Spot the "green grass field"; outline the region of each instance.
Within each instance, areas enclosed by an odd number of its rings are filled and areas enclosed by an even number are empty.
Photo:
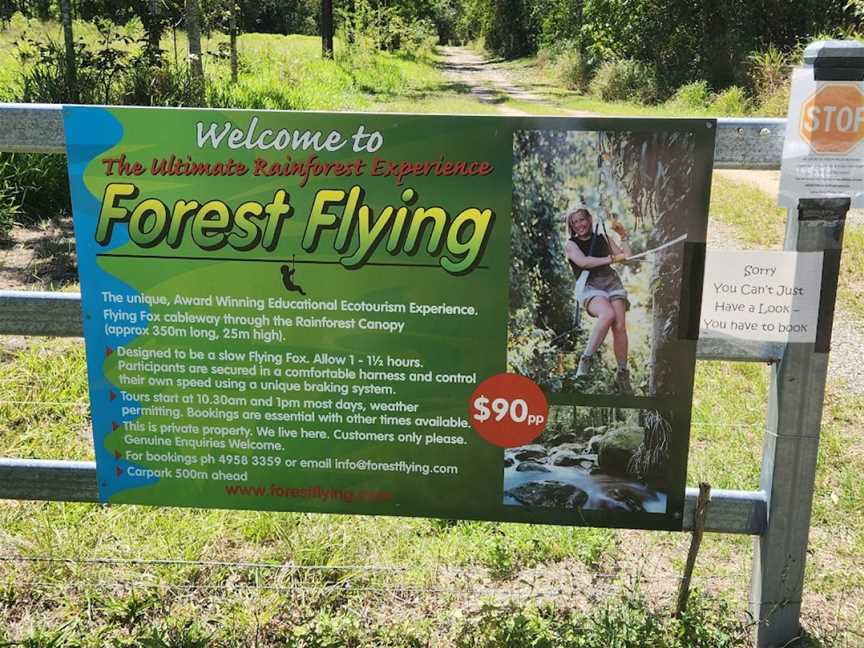
[[[687,535],[421,519],[174,509],[43,502],[1,502],[0,507],[0,645],[43,647],[345,646],[574,647],[718,647],[747,645],[750,538],[708,534],[693,578],[697,589],[687,618],[670,620],[678,577],[686,556]],[[864,401],[841,382],[830,382],[827,391],[803,614],[809,645],[840,648],[864,642],[864,580],[859,559],[864,553],[864,448],[859,417]],[[274,85],[289,83],[310,108],[442,112],[495,112],[446,80],[430,63],[386,56],[358,67],[317,60],[319,43],[315,38],[248,34],[241,39],[240,54],[257,67],[241,76],[242,92],[266,94]],[[92,456],[82,341],[0,338],[0,456],[90,460]],[[707,480],[716,488],[754,489],[758,484],[769,375],[767,367],[744,363],[700,362],[697,371],[688,483]],[[757,190],[715,177],[710,216],[733,229],[744,246],[766,248],[780,245],[785,214]],[[857,225],[846,234],[839,300],[844,312],[864,321],[864,230]],[[628,106],[576,104],[565,98],[556,106],[631,115]],[[12,33],[0,34],[0,75],[8,73]]]

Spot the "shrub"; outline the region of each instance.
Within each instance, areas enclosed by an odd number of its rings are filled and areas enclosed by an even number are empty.
[[[715,95],[709,107],[710,111],[715,114],[722,116],[741,116],[747,114],[749,107],[749,101],[743,89],[738,86],[732,86]]]
[[[12,221],[27,225],[47,219],[55,219],[69,212],[70,201],[65,157],[57,155],[22,153],[0,153],[0,231],[11,228]]]
[[[555,61],[554,65],[555,75],[562,84],[569,89],[582,92],[587,88],[589,80],[589,71],[585,61],[578,50],[574,48],[563,51]]]
[[[591,93],[605,101],[634,101],[645,104],[655,103],[660,95],[655,71],[649,66],[636,60],[626,59],[606,62],[601,65],[590,85]]]
[[[711,93],[706,81],[700,80],[679,87],[671,99],[669,103],[681,108],[691,110],[706,110],[711,103]]]
[[[200,103],[196,96],[196,89],[188,66],[175,66],[166,61],[159,65],[154,65],[148,61],[146,54],[142,53],[131,60],[120,83],[119,102],[125,105],[156,106],[194,106]],[[223,107],[220,103],[217,107]]]
[[[758,103],[762,103],[777,92],[780,88],[788,86],[790,82],[791,62],[789,55],[781,51],[772,44],[765,49],[752,52],[747,56],[747,74],[755,98]]]

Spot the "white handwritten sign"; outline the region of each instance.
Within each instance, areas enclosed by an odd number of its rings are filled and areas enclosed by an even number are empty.
[[[816,336],[823,256],[821,252],[807,253],[749,250],[717,250],[706,252],[706,265],[700,321],[700,337],[787,342],[813,342]]]

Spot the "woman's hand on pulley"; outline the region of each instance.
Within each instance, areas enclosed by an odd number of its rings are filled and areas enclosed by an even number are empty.
[[[610,225],[611,229],[617,233],[622,239],[626,239],[629,235],[629,231],[627,230],[618,218],[617,215],[613,214],[610,220]]]

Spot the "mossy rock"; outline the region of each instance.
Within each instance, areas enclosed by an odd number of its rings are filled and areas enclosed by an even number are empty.
[[[628,424],[608,430],[597,442],[598,466],[607,473],[622,475],[628,475],[628,466],[632,458],[644,440],[644,430],[636,424]]]
[[[557,481],[532,482],[526,483],[505,492],[523,505],[531,506],[574,509],[580,508],[589,500],[586,492],[575,486]]]

